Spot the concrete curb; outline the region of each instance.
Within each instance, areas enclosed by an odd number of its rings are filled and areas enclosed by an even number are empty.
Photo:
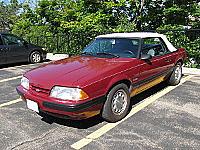
[[[200,75],[200,69],[194,68],[189,68],[183,67],[183,74],[187,74],[196,75]]]
[[[68,54],[59,54],[47,53],[46,59],[51,60],[58,60],[66,58],[70,57],[69,56]]]

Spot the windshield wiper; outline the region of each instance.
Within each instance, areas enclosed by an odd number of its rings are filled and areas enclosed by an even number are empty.
[[[103,52],[99,52],[95,54],[100,55],[107,55],[118,58],[121,56],[115,54]]]
[[[82,52],[81,55],[90,55],[90,56],[94,54],[90,52]]]

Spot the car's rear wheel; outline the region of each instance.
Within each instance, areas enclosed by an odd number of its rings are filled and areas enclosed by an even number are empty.
[[[126,85],[122,83],[115,86],[111,89],[107,95],[107,98],[101,113],[102,118],[109,122],[116,122],[122,119],[126,116],[129,109],[130,103],[130,96],[129,91],[127,85]]]
[[[38,63],[42,61],[42,57],[40,53],[41,52],[35,51],[30,54],[30,58],[29,59],[31,63]]]
[[[168,80],[168,83],[171,85],[175,85],[179,84],[182,77],[182,63],[180,62],[178,62],[175,66],[173,71],[171,75]]]

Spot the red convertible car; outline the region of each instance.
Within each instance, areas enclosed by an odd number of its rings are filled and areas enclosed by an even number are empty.
[[[165,81],[171,85],[178,85],[182,76],[182,66],[183,62],[186,57],[186,51],[182,48],[176,49],[167,39],[165,35],[154,33],[139,33],[116,33],[97,36],[94,41],[85,48],[81,55],[49,63],[25,73],[21,80],[21,84],[16,88],[19,94],[26,103],[28,108],[38,113],[45,113],[49,115],[65,118],[74,119],[84,119],[99,114],[107,121],[111,122],[115,122],[120,120],[126,116],[128,112],[130,104],[130,98],[143,91],[163,81]]]

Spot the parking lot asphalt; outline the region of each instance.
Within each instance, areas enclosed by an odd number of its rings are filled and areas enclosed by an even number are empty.
[[[184,76],[185,82],[178,86],[172,88],[163,83],[160,84],[132,98],[132,110],[130,110],[130,115],[124,120],[115,124],[108,123],[104,121],[98,116],[86,120],[78,121],[66,120],[54,118],[43,118],[34,112],[26,108],[26,104],[22,101],[18,100],[19,98],[15,89],[20,82],[20,78],[23,73],[28,70],[38,66],[41,64],[28,65],[16,66],[4,68],[0,68],[0,130],[0,149],[5,150],[38,150],[78,149],[78,147],[84,150],[99,149],[109,150],[110,149],[125,149],[129,150],[136,149],[200,149],[200,76]],[[87,142],[82,144],[81,141]]]

